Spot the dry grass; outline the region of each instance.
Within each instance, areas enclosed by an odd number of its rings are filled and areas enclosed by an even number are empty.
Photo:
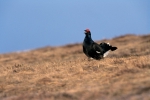
[[[34,50],[26,52],[17,53],[1,54],[0,57],[0,99],[9,100],[150,100],[150,39],[150,35],[141,36],[129,35],[117,37],[111,40],[104,40],[105,42],[109,42],[114,45],[120,48],[114,52],[112,52],[106,58],[99,61],[96,60],[88,61],[86,56],[82,52],[82,44],[76,44],[68,45],[60,47],[47,47]]]

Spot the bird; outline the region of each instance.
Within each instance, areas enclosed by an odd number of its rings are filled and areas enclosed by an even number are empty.
[[[88,28],[84,30],[85,36],[82,46],[83,46],[83,50],[84,54],[89,58],[87,59],[93,59],[98,60],[102,59],[108,55],[109,51],[114,51],[118,48],[113,46],[112,46],[108,43],[103,42],[99,44],[93,41],[91,35],[90,28],[89,30]]]

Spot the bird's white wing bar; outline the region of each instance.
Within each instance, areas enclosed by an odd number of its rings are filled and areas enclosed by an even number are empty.
[[[96,51],[96,53],[101,53],[98,51]]]

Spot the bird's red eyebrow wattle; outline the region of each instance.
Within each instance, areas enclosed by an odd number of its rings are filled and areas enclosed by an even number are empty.
[[[90,30],[88,29],[84,30],[87,32],[90,32]]]

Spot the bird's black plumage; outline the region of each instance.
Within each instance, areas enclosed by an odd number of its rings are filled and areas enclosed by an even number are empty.
[[[117,49],[117,47],[112,47],[110,44],[102,42],[103,43],[98,44],[92,40],[91,35],[91,33],[89,29],[84,30],[85,32],[85,37],[83,43],[83,51],[86,56],[90,58],[96,59],[97,60],[101,59],[106,55],[104,54],[110,50],[113,51]]]

